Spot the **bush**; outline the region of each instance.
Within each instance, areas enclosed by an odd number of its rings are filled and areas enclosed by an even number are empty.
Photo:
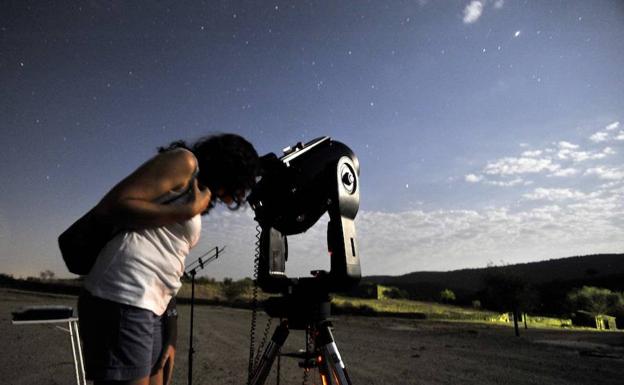
[[[231,302],[236,300],[250,291],[253,283],[252,279],[246,278],[238,281],[234,281],[230,278],[224,278],[222,285],[222,292],[224,296],[227,300]]]
[[[447,289],[442,290],[439,295],[441,302],[446,303],[450,303],[455,301],[456,299],[455,293],[451,290],[447,288]]]
[[[384,290],[384,295],[386,298],[395,299],[409,299],[409,293],[405,290],[394,287],[393,287],[385,291]]]
[[[573,290],[568,293],[566,300],[569,310],[573,312],[580,310],[588,311],[593,314],[606,314],[615,316],[624,313],[624,293],[613,292],[608,289],[589,286],[583,286],[582,288]]]

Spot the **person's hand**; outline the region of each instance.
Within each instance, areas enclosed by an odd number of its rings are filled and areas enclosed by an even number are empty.
[[[193,200],[189,203],[191,206],[192,216],[202,213],[208,209],[212,197],[212,193],[208,187],[202,186],[201,189],[196,178],[193,182]]]
[[[173,374],[173,370],[176,350],[174,346],[167,344],[163,350],[159,359],[157,367],[159,370],[162,369],[163,377],[162,385],[169,385],[171,382]]]

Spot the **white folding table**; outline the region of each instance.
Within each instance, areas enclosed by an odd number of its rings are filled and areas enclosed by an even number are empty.
[[[63,306],[33,306],[20,309],[21,310],[13,313],[13,318],[12,323],[16,325],[67,323],[67,329],[57,325],[56,328],[68,333],[70,337],[73,358],[77,385],[86,385],[85,371],[79,333],[78,322],[78,317],[74,316],[73,307]]]

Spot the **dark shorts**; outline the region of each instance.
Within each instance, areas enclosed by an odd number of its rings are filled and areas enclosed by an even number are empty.
[[[87,292],[83,292],[78,300],[79,326],[83,347],[83,351],[87,380],[130,380],[142,378],[150,375],[163,349],[163,331],[162,318],[147,310],[128,305],[121,304],[92,296]]]

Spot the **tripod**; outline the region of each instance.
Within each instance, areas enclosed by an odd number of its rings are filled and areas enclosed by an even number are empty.
[[[195,279],[197,271],[202,269],[209,263],[219,258],[225,248],[225,246],[220,249],[216,246],[203,254],[198,258],[187,266],[184,275],[187,279],[190,275],[191,281],[191,295],[190,318],[189,346],[188,351],[188,385],[192,385],[193,361],[193,355],[195,351],[193,347],[193,332],[195,293]]]
[[[317,280],[302,278],[297,285],[292,287],[292,292],[282,297],[273,297],[265,302],[265,310],[270,317],[279,317],[284,319],[276,328],[259,361],[249,376],[249,385],[260,385],[264,384],[273,364],[289,334],[289,328],[307,330],[311,338],[313,347],[310,353],[298,354],[288,355],[304,359],[300,364],[306,371],[317,366],[323,385],[352,385],[347,370],[339,352],[331,331],[332,324],[328,319],[330,312],[330,300],[329,293],[324,290],[318,290]]]

